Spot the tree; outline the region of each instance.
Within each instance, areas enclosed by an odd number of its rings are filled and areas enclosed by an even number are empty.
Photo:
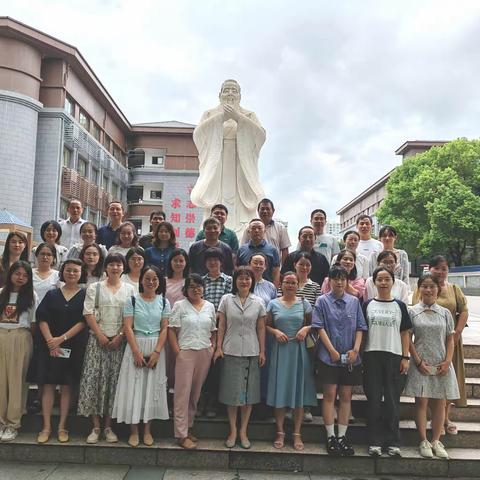
[[[477,253],[477,243],[480,238],[480,140],[469,140],[462,138],[439,147],[434,147],[426,152],[405,159],[402,165],[395,169],[386,185],[387,195],[376,214],[380,223],[393,225],[398,231],[400,244],[413,256],[443,253],[457,265],[462,265],[471,252]]]

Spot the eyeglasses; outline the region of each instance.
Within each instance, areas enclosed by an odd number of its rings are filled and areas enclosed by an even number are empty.
[[[203,290],[203,287],[201,286],[190,286],[189,285],[188,290],[195,291],[199,291]]]

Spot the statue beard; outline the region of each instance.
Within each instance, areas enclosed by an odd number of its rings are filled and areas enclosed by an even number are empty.
[[[228,105],[232,107],[237,110],[239,107],[239,98],[238,100],[235,96],[229,95],[224,98],[222,98],[221,103],[224,104]]]

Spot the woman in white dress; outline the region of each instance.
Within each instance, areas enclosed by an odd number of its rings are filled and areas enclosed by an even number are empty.
[[[35,254],[37,267],[32,269],[33,275],[33,283],[35,292],[37,295],[39,304],[41,302],[48,291],[59,286],[59,272],[53,269],[56,257],[56,251],[53,246],[44,242],[38,245],[35,251]]]
[[[120,254],[125,257],[130,248],[138,246],[138,236],[136,232],[136,229],[133,223],[127,221],[121,224],[117,231],[117,235],[115,244],[108,250],[108,254]]]
[[[82,284],[83,287],[89,286],[91,284],[100,281],[104,279],[104,262],[105,258],[101,247],[95,243],[89,245],[85,245],[81,250],[79,255],[79,259],[83,261],[86,267],[87,273],[86,280],[85,284]]]
[[[62,230],[60,225],[57,221],[53,220],[48,220],[41,225],[40,231],[40,235],[43,241],[44,242],[49,244],[56,249],[55,269],[58,270],[63,262],[67,258],[68,250],[64,245],[60,245],[60,239],[62,234]],[[36,258],[35,254],[36,248],[32,249],[32,254],[29,261],[33,264],[35,264]]]
[[[151,423],[153,419],[168,420],[167,391],[167,380],[165,366],[165,352],[164,347],[167,337],[168,320],[170,316],[170,306],[165,297],[165,280],[160,271],[154,266],[146,266],[142,271],[140,277],[140,292],[127,300],[124,309],[124,330],[128,343],[126,347],[121,366],[113,410],[113,416],[119,422],[130,424],[131,432],[128,442],[130,446],[135,447],[139,445],[139,425],[141,420],[144,424],[143,443],[148,446],[153,445],[154,441],[151,432]]]
[[[405,395],[415,397],[416,413],[416,423],[421,442],[419,446],[420,453],[423,457],[430,458],[434,456],[448,459],[448,454],[440,440],[445,417],[445,401],[459,398],[459,391],[454,368],[452,362],[454,347],[454,321],[449,310],[439,305],[437,299],[441,286],[439,279],[428,272],[418,279],[418,289],[420,297],[420,301],[410,309],[410,316],[412,321],[414,340],[410,342],[410,352],[414,365],[410,364],[405,390]],[[430,407],[432,422],[432,443],[428,441],[426,436],[427,414],[428,407]]]
[[[143,247],[131,247],[125,256],[126,264],[126,268],[122,276],[122,281],[129,284],[133,286],[135,290],[135,293],[139,293],[139,281],[142,270],[145,264],[145,255]]]
[[[79,258],[79,254],[83,247],[91,245],[96,242],[97,232],[97,226],[93,223],[87,221],[81,225],[80,230],[80,235],[82,242],[74,244],[69,250],[67,255],[67,259],[74,259]],[[98,245],[101,249],[103,254],[104,259],[107,255],[107,250],[104,245]]]

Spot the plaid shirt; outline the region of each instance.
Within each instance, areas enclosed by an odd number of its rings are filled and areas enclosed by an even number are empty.
[[[205,283],[204,294],[204,299],[212,303],[217,311],[221,299],[226,293],[231,293],[232,289],[232,277],[225,274],[221,272],[219,277],[215,279],[210,278],[208,274],[202,277]]]

